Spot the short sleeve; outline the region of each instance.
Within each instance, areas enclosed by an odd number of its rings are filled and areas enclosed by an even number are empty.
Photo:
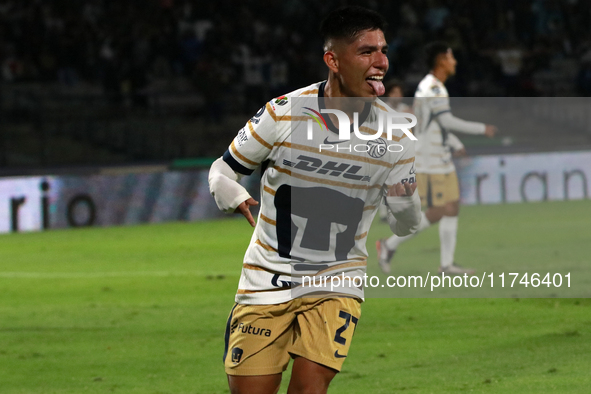
[[[276,117],[269,103],[267,103],[254,115],[238,133],[223,156],[223,160],[236,172],[245,175],[250,175],[270,154],[274,144],[278,138]]]

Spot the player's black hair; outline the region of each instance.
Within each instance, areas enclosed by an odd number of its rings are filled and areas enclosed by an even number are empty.
[[[387,94],[392,90],[397,87],[400,88],[403,93],[404,93],[404,87],[403,82],[397,79],[391,79],[384,83],[385,89],[385,95],[389,95]]]
[[[442,54],[446,54],[450,47],[447,43],[439,41],[429,43],[425,47],[425,52],[427,65],[431,71],[435,66],[437,61],[437,57]]]
[[[373,31],[378,29],[384,31],[386,26],[386,22],[382,16],[376,12],[359,6],[346,6],[337,9],[329,13],[322,22],[320,28],[320,32],[325,46],[330,39],[346,39],[350,40],[354,38],[361,32],[367,30]]]

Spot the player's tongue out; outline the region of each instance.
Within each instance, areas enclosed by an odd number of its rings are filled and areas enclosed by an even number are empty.
[[[385,88],[383,83],[382,80],[375,77],[368,77],[366,80],[372,87],[377,97],[378,96],[382,96],[385,92]]]

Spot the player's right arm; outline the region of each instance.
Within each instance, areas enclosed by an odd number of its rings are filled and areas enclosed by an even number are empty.
[[[270,154],[277,136],[275,116],[268,102],[238,133],[225,153],[212,164],[209,174],[209,182],[210,192],[214,198],[219,209],[227,213],[237,212],[243,214],[252,226],[256,225],[249,210],[249,206],[258,204],[243,186],[238,183],[243,176],[251,174]]]
[[[490,137],[494,136],[496,129],[492,126],[479,122],[467,121],[453,116],[451,112],[449,111],[440,114],[435,118],[442,129],[471,134],[482,134]]]
[[[493,137],[496,131],[496,127],[479,122],[467,121],[454,116],[451,111],[449,100],[447,92],[444,88],[435,85],[431,87],[428,97],[422,97],[417,100],[425,100],[421,103],[427,104],[430,112],[430,116],[437,122],[442,129],[449,131],[461,132],[467,134],[481,135],[483,134],[489,137]]]

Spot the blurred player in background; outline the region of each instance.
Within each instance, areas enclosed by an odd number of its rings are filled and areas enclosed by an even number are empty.
[[[350,140],[340,140],[335,118],[325,115],[326,128],[320,126],[312,141],[304,140],[306,129],[299,129],[297,103],[306,98],[306,110],[319,114],[324,109],[341,109],[351,115],[356,111],[364,128],[376,131],[379,119],[392,111],[376,97],[384,94],[383,77],[388,70],[387,47],[383,32],[385,22],[378,13],[358,7],[345,7],[330,13],[323,22],[321,30],[324,40],[324,60],[329,69],[328,80],[308,86],[270,101],[240,131],[224,155],[213,163],[209,175],[210,189],[219,208],[227,212],[241,212],[255,229],[245,256],[235,304],[228,319],[225,336],[224,362],[231,393],[278,393],[283,371],[287,368],[290,358],[294,359],[288,393],[324,393],[346,358],[359,317],[363,289],[356,286],[338,289],[339,293],[325,293],[314,298],[295,298],[293,291],[299,271],[318,267],[318,275],[364,276],[367,263],[366,237],[380,202],[385,192],[391,213],[390,226],[398,235],[411,234],[418,227],[420,219],[420,202],[415,184],[407,181],[415,160],[413,141],[400,131],[396,142],[404,149],[386,149],[392,141],[380,139],[381,150],[368,150],[363,156],[346,153],[319,151],[317,143],[336,144],[342,148],[356,143],[371,144],[352,133]],[[248,175],[266,161],[261,181],[261,207],[256,225],[248,207],[258,204],[238,182],[242,176]],[[364,98],[360,100],[349,100],[341,106],[339,98]],[[320,163],[317,173],[310,163]]]
[[[413,109],[418,120],[414,132],[418,139],[416,149],[416,178],[423,207],[428,208],[422,214],[421,222],[417,233],[439,222],[440,247],[440,262],[439,273],[454,275],[473,274],[473,270],[463,268],[455,263],[455,254],[460,196],[458,180],[452,158],[452,148],[460,154],[465,152],[463,145],[450,131],[455,131],[469,134],[482,135],[492,138],[496,132],[496,127],[482,123],[466,121],[453,116],[451,112],[448,93],[444,84],[447,79],[455,74],[457,62],[450,47],[443,42],[435,42],[426,46],[426,58],[430,71],[419,84],[415,94]],[[399,245],[414,235],[400,237],[396,235],[377,241],[378,263],[383,272],[388,274],[391,270],[390,262]]]
[[[403,102],[404,94],[404,87],[401,81],[397,79],[391,79],[385,83],[385,93],[382,99],[393,109],[398,112],[414,113],[410,106]],[[466,155],[465,147],[457,137],[450,132],[447,132],[447,145],[452,151],[454,157],[460,157]],[[383,203],[380,204],[379,213],[381,221],[387,221],[388,211],[386,200],[384,197]]]
[[[385,93],[382,99],[393,109],[398,112],[413,113],[412,108],[408,105],[403,102],[404,94],[404,88],[402,82],[396,79],[391,79],[385,83]]]

